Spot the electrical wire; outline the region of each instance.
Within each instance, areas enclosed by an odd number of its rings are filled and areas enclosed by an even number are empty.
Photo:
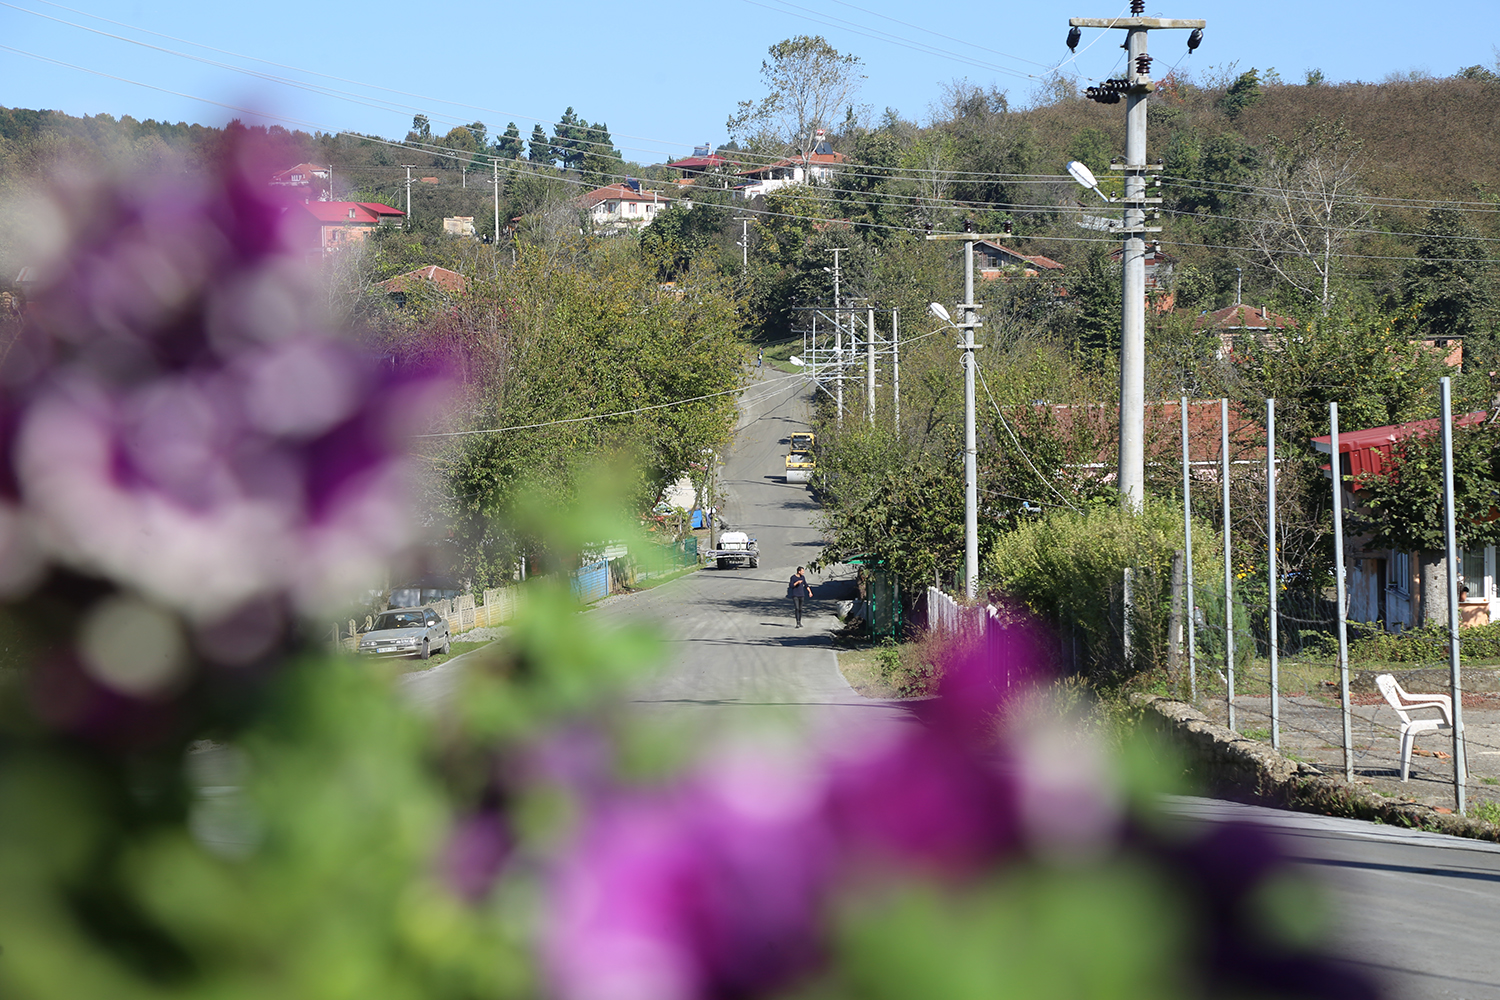
[[[746,391],[745,386],[663,403],[604,413],[495,428],[486,428],[461,431],[441,432],[411,435],[415,438],[450,438],[502,433],[595,421],[659,410]],[[768,381],[772,383],[804,378],[799,374],[783,375]]]
[[[1018,452],[1039,481],[1054,493],[1064,505],[1076,512],[1080,512],[1078,508],[1047,479],[1040,472],[1025,451],[1016,435],[1000,410],[983,376],[982,368],[979,364],[977,353],[969,352],[970,360],[998,418],[1014,443]]]

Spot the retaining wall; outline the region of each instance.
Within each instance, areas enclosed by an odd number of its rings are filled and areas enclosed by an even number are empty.
[[[1348,784],[1314,766],[1290,760],[1265,745],[1217,724],[1184,702],[1157,696],[1137,694],[1130,699],[1142,711],[1143,723],[1183,751],[1189,772],[1217,796],[1327,815],[1349,817],[1491,841],[1500,841],[1500,827],[1419,804],[1392,801]]]

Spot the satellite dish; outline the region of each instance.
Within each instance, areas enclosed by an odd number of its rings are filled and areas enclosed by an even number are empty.
[[[790,363],[798,367],[805,367],[805,362],[799,357],[794,356],[789,358]]]
[[[951,316],[942,304],[935,302],[929,304],[929,312],[935,317],[945,322],[951,323]]]

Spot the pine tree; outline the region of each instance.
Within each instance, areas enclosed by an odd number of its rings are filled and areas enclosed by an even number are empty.
[[[497,156],[501,159],[508,160],[514,160],[519,159],[524,150],[524,144],[521,138],[518,127],[515,122],[509,122],[505,133],[497,139],[495,146]]]
[[[534,126],[528,145],[528,159],[535,164],[552,164],[555,158],[553,145],[542,125],[539,123]]]

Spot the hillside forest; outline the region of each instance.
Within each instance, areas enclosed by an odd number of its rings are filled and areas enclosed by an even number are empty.
[[[420,114],[402,139],[232,124],[225,128],[0,108],[0,275],[26,265],[24,195],[80,171],[191,174],[231,154],[269,174],[302,162],[332,166],[331,197],[407,207],[406,163],[419,163],[407,223],[321,262],[330,306],[377,349],[406,364],[440,360],[459,372],[464,392],[446,432],[525,427],[512,433],[435,438],[429,520],[444,527],[459,572],[476,584],[507,578],[520,554],[546,561],[526,535],[523,498],[540,490],[566,506],[585,499],[601,465],[620,471],[622,509],[647,510],[664,484],[730,442],[734,388],[745,383],[758,346],[779,357],[800,350],[808,307],[833,308],[832,248],[840,248],[840,305],[899,317],[902,334],[902,425],[894,427],[885,383],[873,423],[857,391],[838,415],[820,394],[820,488],[827,522],[826,563],[857,551],[881,553],[910,585],[957,572],[961,555],[962,378],[951,338],[927,314],[927,303],[962,300],[961,242],[925,238],[967,231],[1003,235],[1007,249],[1061,266],[1005,268],[982,283],[980,450],[985,551],[1041,510],[1110,503],[1109,480],[1077,471],[1113,449],[1108,421],[1056,421],[1056,408],[1115,405],[1120,298],[1118,239],[1085,224],[1110,208],[1066,177],[1064,164],[1081,160],[1117,194],[1110,168],[1125,149],[1122,108],[1085,99],[1076,81],[1059,76],[1027,96],[956,80],[924,115],[860,107],[851,95],[832,116],[787,126],[754,119],[747,101],[719,169],[686,175],[667,165],[625,162],[608,131],[569,107],[551,128],[476,122],[438,135]],[[1274,396],[1287,461],[1285,564],[1305,579],[1322,580],[1330,559],[1328,513],[1308,439],[1326,431],[1327,403],[1338,401],[1346,427],[1369,427],[1434,415],[1438,377],[1455,375],[1456,408],[1489,409],[1500,364],[1500,136],[1500,75],[1479,65],[1445,77],[1394,77],[1378,83],[1285,82],[1275,71],[1229,65],[1162,77],[1149,101],[1149,161],[1158,164],[1160,278],[1148,308],[1148,400],[1229,398],[1251,415]],[[799,135],[816,123],[843,162],[831,179],[740,200],[737,173],[798,152]],[[590,189],[632,178],[676,201],[644,230],[596,232],[579,198]],[[395,303],[375,283],[435,263],[470,279],[462,295],[434,292]],[[1239,302],[1280,320],[1268,336],[1228,344],[1199,318]],[[1166,462],[1147,468],[1152,496],[1180,496],[1180,470]],[[441,219],[472,215],[476,238],[444,235]],[[1462,340],[1461,368],[1431,344]],[[817,38],[793,42],[853,65]],[[630,410],[642,412],[578,423],[557,422]],[[1245,521],[1245,547],[1265,547]]]

